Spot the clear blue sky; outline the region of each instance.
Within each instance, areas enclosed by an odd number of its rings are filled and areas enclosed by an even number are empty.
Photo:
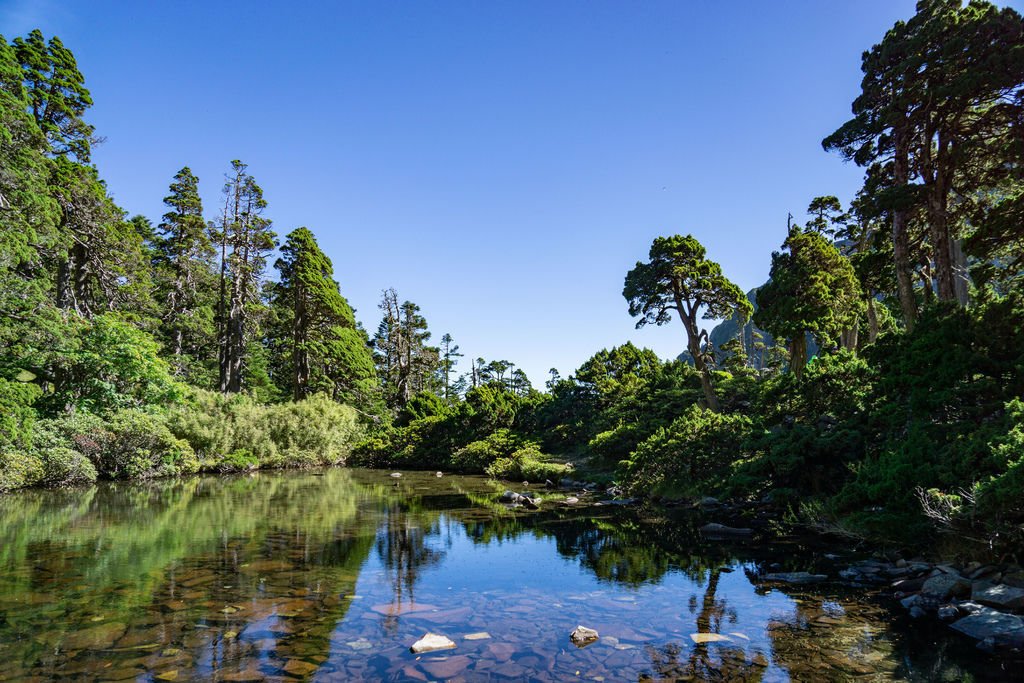
[[[96,103],[88,118],[106,140],[94,157],[114,196],[126,210],[158,220],[170,177],[186,163],[199,175],[207,211],[212,217],[230,159],[242,159],[263,188],[279,235],[303,225],[312,229],[333,261],[341,287],[370,333],[377,327],[380,290],[391,286],[421,306],[436,340],[449,331],[467,355],[511,359],[540,386],[553,365],[567,375],[598,349],[632,340],[668,358],[685,348],[681,325],[635,330],[621,293],[624,276],[659,234],[692,233],[744,290],[765,281],[772,251],[784,239],[787,211],[799,219],[813,196],[833,193],[846,201],[859,185],[862,171],[821,150],[820,140],[846,119],[860,83],[860,53],[879,40],[895,20],[913,14],[913,0],[673,2],[153,2],[0,0],[0,31],[10,39],[35,27],[62,38],[77,56]]]

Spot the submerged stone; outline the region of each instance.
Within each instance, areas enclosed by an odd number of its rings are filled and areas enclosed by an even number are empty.
[[[600,636],[596,630],[580,625],[578,625],[576,629],[570,634],[571,641],[578,647],[584,647],[598,640]]]
[[[456,648],[456,644],[448,638],[442,635],[430,633],[427,633],[412,645],[410,649],[413,653],[419,654],[422,653]]]
[[[420,663],[420,667],[433,677],[437,679],[447,679],[455,677],[465,670],[471,662],[470,658],[464,655],[458,655],[435,661],[424,661]]]
[[[65,639],[63,645],[65,650],[100,649],[108,648],[123,635],[127,629],[126,623],[112,622],[72,632]]]

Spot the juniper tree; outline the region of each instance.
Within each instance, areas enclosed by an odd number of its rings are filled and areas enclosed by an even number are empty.
[[[727,319],[739,313],[742,324],[748,319],[752,311],[752,306],[741,289],[723,275],[719,264],[706,258],[705,248],[692,236],[657,237],[649,250],[649,262],[639,262],[626,276],[623,294],[629,305],[630,316],[641,316],[635,325],[638,329],[648,324],[663,325],[671,321],[671,312],[675,311],[682,322],[686,333],[688,350],[698,371],[708,409],[718,412],[719,404],[712,382],[711,369],[704,354],[708,341],[708,333],[700,324],[699,320]]]

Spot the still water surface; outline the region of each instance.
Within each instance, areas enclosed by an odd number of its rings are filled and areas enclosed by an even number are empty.
[[[803,587],[768,586],[757,582],[757,568],[775,563],[775,570],[836,572],[824,550],[791,538],[746,544],[705,541],[695,530],[704,520],[688,515],[605,506],[563,507],[554,493],[537,512],[508,509],[496,501],[504,487],[483,478],[410,473],[397,480],[380,471],[334,469],[100,486],[74,491],[28,491],[0,497],[0,680],[456,680],[535,681],[706,680],[753,681],[997,680],[1013,677],[960,641],[937,630],[909,624],[881,598],[832,584]],[[427,632],[443,634],[457,643],[456,649],[416,656],[408,647]],[[602,639],[580,650],[568,638],[578,623],[598,630]]]

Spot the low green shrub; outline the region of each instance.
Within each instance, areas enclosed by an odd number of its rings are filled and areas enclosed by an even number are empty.
[[[165,416],[157,415],[140,410],[128,409],[112,414],[102,434],[100,455],[96,462],[97,470],[106,477],[132,479],[194,473],[199,470],[199,462],[192,447],[184,440],[175,436],[168,427]]]
[[[26,448],[31,445],[32,428],[37,414],[31,404],[42,394],[36,385],[7,380],[0,378],[0,447]]]
[[[40,458],[34,454],[20,451],[7,450],[9,451],[0,451],[0,493],[16,489],[40,484],[46,475],[44,465]]]
[[[743,442],[751,427],[750,417],[717,413],[692,405],[667,428],[660,429],[637,447],[632,456],[621,464],[622,480],[630,491],[642,494],[684,493],[704,494],[716,491],[724,485],[735,461],[741,457]]]
[[[240,449],[227,454],[218,464],[218,469],[223,472],[234,472],[249,471],[258,469],[260,463],[258,459],[249,449]]]
[[[174,435],[188,443],[198,455],[203,468],[216,470],[249,469],[254,461],[262,468],[315,466],[345,463],[357,442],[365,434],[356,409],[338,403],[323,395],[314,395],[302,401],[279,404],[261,405],[244,395],[225,396],[214,392],[196,390],[187,402],[171,410],[168,416],[168,427]],[[245,451],[245,457],[236,454]]]
[[[548,479],[556,480],[565,474],[568,470],[568,466],[561,463],[554,463],[545,461],[546,457],[535,444],[530,444],[515,451],[507,457],[499,457],[485,468],[485,473],[492,478],[512,480],[541,481]]]
[[[478,473],[487,471],[487,468],[500,459],[508,457],[519,448],[522,442],[507,429],[499,429],[480,440],[474,441],[455,451],[451,456],[451,467],[456,471]]]
[[[57,447],[35,453],[42,465],[42,479],[38,482],[50,486],[69,486],[93,483],[98,479],[98,473],[95,467],[88,457],[73,449],[64,447]]]

